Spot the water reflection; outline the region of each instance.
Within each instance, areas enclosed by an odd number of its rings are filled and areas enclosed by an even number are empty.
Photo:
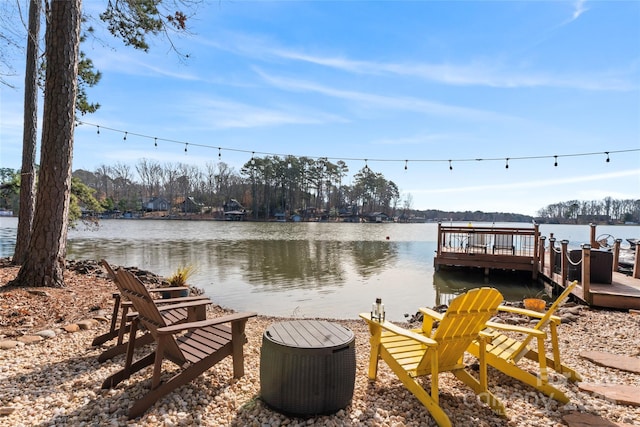
[[[270,315],[281,316],[356,318],[358,313],[368,309],[377,296],[383,299],[389,320],[404,320],[404,314],[414,314],[419,307],[445,303],[454,296],[478,286],[493,286],[499,289],[507,300],[519,300],[524,295],[537,293],[542,288],[531,280],[530,273],[518,274],[492,271],[487,279],[482,270],[460,271],[442,270],[434,273],[433,260],[437,242],[437,224],[247,223],[243,222],[104,220],[98,229],[80,229],[70,231],[67,252],[68,259],[106,259],[114,265],[136,266],[168,277],[179,265],[194,264],[198,271],[189,284],[202,288],[217,303],[241,311],[248,310]],[[559,238],[568,238],[571,246],[589,241],[589,226],[543,225],[540,232],[547,237],[551,231]],[[0,218],[0,256],[7,257],[14,252],[17,218]],[[640,236],[640,227],[598,226],[599,233],[608,233],[621,238]],[[523,227],[530,224],[508,224]]]
[[[493,287],[499,290],[507,301],[519,301],[525,296],[532,296],[546,290],[544,286],[531,278],[531,272],[524,272],[492,270],[488,276],[484,275],[483,269],[457,270],[443,269],[434,273],[433,278],[434,287],[436,290],[436,304],[447,304],[452,299],[470,289],[480,286],[488,286]]]

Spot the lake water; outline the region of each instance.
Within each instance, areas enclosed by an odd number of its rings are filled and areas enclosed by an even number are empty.
[[[162,220],[102,220],[98,229],[87,229],[82,226],[69,232],[67,255],[69,259],[106,259],[113,265],[134,266],[168,277],[179,265],[194,264],[198,270],[189,284],[203,289],[218,304],[240,311],[256,311],[261,314],[279,316],[346,318],[356,318],[358,313],[369,309],[376,296],[383,299],[389,320],[403,320],[405,313],[414,314],[419,306],[429,306],[446,301],[446,295],[455,294],[469,288],[486,285],[496,286],[510,300],[517,300],[537,286],[526,273],[502,275],[492,272],[487,280],[481,272],[434,272],[433,259],[437,243],[437,224],[275,223]],[[540,225],[542,236],[553,232],[558,240],[568,239],[572,248],[588,242],[590,234],[589,225]],[[15,245],[17,218],[0,217],[0,257],[12,256]],[[598,226],[597,235],[607,233],[619,238],[640,237],[640,226]],[[509,223],[500,225],[527,227],[531,224]],[[479,227],[492,224],[473,223]]]

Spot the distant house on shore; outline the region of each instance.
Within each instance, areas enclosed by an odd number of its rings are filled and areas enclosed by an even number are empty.
[[[193,197],[186,197],[180,204],[181,212],[186,213],[202,213],[204,207],[203,203],[196,202]]]
[[[224,203],[223,207],[224,213],[224,219],[234,221],[244,221],[246,214],[246,210],[241,203],[240,203],[235,199],[230,199],[229,202]]]
[[[390,220],[388,215],[382,212],[373,212],[371,213],[366,215],[366,221],[369,222],[381,223],[382,222],[387,222]]]
[[[168,200],[161,197],[153,197],[143,204],[143,210],[148,212],[161,211],[168,211],[170,207],[170,204]]]

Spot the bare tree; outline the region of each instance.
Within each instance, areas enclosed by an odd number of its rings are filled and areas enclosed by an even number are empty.
[[[25,261],[28,252],[35,208],[36,171],[35,164],[35,158],[37,143],[37,123],[38,85],[37,72],[38,66],[41,6],[41,0],[29,0],[29,15],[27,37],[27,48],[25,78],[23,135],[23,145],[20,190],[19,220],[17,230],[16,246],[14,252],[13,263],[20,265]]]
[[[52,1],[46,33],[46,62],[45,91],[40,169],[35,213],[28,254],[12,285],[61,287],[65,285],[63,275],[66,250],[67,226],[69,214],[74,127],[80,35],[81,7],[81,0]]]

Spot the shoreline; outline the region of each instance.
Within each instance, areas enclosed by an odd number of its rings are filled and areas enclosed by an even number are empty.
[[[288,417],[268,408],[260,398],[259,362],[262,334],[271,323],[292,318],[259,316],[248,321],[246,331],[248,341],[245,345],[245,376],[237,380],[231,378],[231,359],[227,358],[190,383],[162,398],[140,418],[127,422],[126,414],[132,398],[150,385],[150,367],[111,390],[100,390],[101,381],[122,366],[124,355],[101,364],[97,362],[97,355],[114,343],[91,347],[93,337],[108,330],[108,322],[97,323],[92,329],[69,333],[61,329],[65,325],[98,314],[108,319],[111,313],[114,286],[109,280],[90,272],[86,275],[69,270],[65,276],[67,289],[30,289],[47,295],[3,287],[18,269],[0,263],[0,340],[12,332],[18,335],[49,328],[57,331],[54,337],[35,343],[0,351],[0,408],[9,408],[9,415],[0,415],[0,425],[24,426],[49,425],[124,425],[147,426],[170,425],[235,426],[291,425],[361,426],[419,426],[436,425],[429,413],[381,360],[378,378],[374,383],[368,380],[369,334],[365,321],[325,319],[352,329],[356,338],[356,379],[352,404],[334,414],[307,418]],[[579,389],[577,384],[564,382],[562,377],[551,371],[551,380],[572,399],[568,405],[558,404],[535,390],[490,368],[489,373],[489,389],[506,405],[506,418],[499,417],[477,399],[472,391],[450,374],[440,375],[440,403],[455,425],[508,426],[563,426],[563,417],[575,411],[593,414],[621,425],[640,425],[640,407],[617,404]],[[564,361],[583,375],[585,382],[612,383],[640,387],[640,375],[596,365],[579,356],[580,351],[595,350],[636,357],[640,354],[640,316],[618,311],[596,310],[583,307],[576,320],[559,326],[560,346]],[[214,306],[209,309],[208,317],[213,317],[229,310]],[[17,323],[21,312],[33,322]],[[43,311],[42,318],[46,325],[38,323],[39,310]],[[15,325],[8,327],[4,324],[13,321]],[[169,362],[165,368],[176,369]]]

